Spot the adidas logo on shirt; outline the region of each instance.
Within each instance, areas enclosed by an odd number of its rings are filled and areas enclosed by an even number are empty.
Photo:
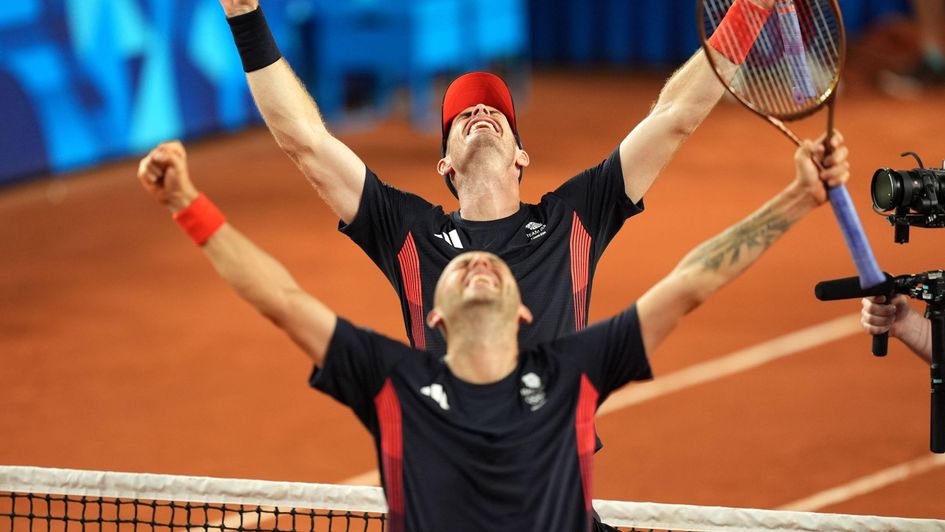
[[[431,398],[439,405],[441,409],[448,411],[450,408],[445,390],[441,384],[435,383],[428,386],[420,387],[420,393]]]
[[[452,231],[435,234],[434,236],[446,242],[453,247],[457,249],[463,249],[463,246],[456,229],[452,230]]]

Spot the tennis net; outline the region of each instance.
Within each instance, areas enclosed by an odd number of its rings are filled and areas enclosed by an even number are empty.
[[[217,531],[381,531],[385,529],[386,506],[381,488],[149,474],[85,471],[17,466],[0,466],[0,531],[151,531],[213,530]],[[898,518],[609,501],[597,500],[595,506],[604,522],[623,530],[676,531],[727,531],[945,531],[945,521]]]

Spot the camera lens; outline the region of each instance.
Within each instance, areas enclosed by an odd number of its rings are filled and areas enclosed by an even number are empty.
[[[871,182],[872,199],[874,206],[882,211],[887,211],[892,210],[899,206],[902,200],[902,178],[895,172],[886,168],[881,168],[875,172]]]

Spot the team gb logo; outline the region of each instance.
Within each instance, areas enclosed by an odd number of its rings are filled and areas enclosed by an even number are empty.
[[[535,411],[541,408],[546,403],[546,395],[543,384],[540,377],[535,372],[530,372],[522,376],[522,386],[520,393],[523,399],[530,407],[531,411]]]

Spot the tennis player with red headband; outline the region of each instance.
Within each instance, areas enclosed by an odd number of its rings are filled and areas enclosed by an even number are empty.
[[[445,357],[412,348],[350,324],[301,288],[281,264],[244,237],[190,181],[184,149],[178,142],[161,144],[140,162],[138,177],[143,187],[160,203],[166,206],[223,278],[247,302],[284,331],[316,364],[309,384],[351,407],[374,439],[388,506],[389,531],[495,531],[548,530],[577,531],[608,528],[591,520],[595,411],[610,393],[629,382],[651,377],[648,358],[686,315],[751,266],[791,226],[827,200],[825,185],[836,186],[848,180],[847,151],[837,134],[834,154],[825,159],[823,144],[807,141],[795,153],[796,178],[780,193],[752,215],[691,251],[673,271],[622,313],[577,332],[530,346],[519,345],[519,327],[533,320],[533,311],[523,304],[511,267],[494,254],[478,251],[458,254],[444,269],[435,288],[434,303],[427,322],[443,334],[448,344]],[[812,161],[817,161],[827,170],[819,171]]]

